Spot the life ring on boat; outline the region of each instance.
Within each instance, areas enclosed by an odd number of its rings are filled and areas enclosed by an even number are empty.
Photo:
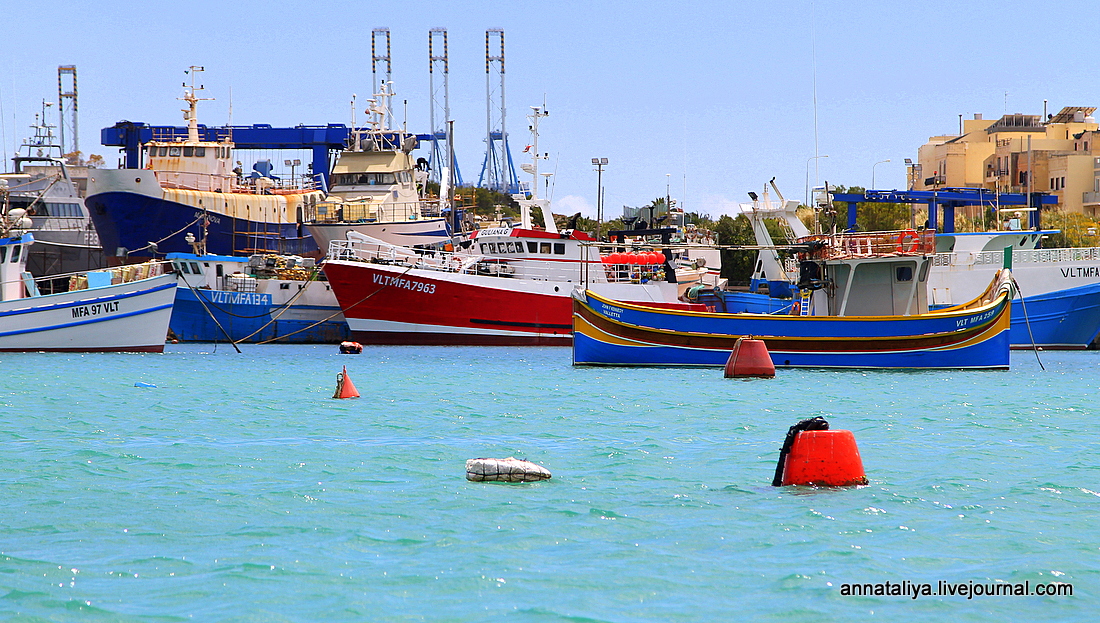
[[[919,247],[921,242],[919,234],[913,230],[905,230],[898,236],[896,248],[898,252],[911,253],[915,251]]]
[[[796,300],[792,303],[791,310],[791,315],[796,315],[796,316],[800,315],[801,310],[801,306],[800,301]]]

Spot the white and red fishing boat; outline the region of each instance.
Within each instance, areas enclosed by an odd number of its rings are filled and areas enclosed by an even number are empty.
[[[399,247],[355,232],[331,243],[324,271],[348,322],[353,340],[366,344],[537,345],[569,345],[572,340],[572,291],[580,285],[613,299],[660,307],[697,308],[677,301],[677,282],[671,250],[619,254],[616,264],[605,263],[593,238],[580,230],[558,230],[549,209],[549,202],[536,196],[537,184],[530,184],[530,197],[517,198],[522,210],[520,226],[477,230],[455,253]],[[537,122],[543,111],[536,107],[532,116],[534,166],[524,168],[538,181]],[[545,229],[534,228],[530,216],[531,207],[542,209]]]
[[[346,241],[333,241],[324,271],[347,320],[353,340],[366,344],[536,345],[570,345],[572,338],[570,294],[581,285],[612,298],[653,306],[690,307],[677,301],[677,282],[666,257],[655,252],[636,253],[632,263],[604,264],[590,236],[577,230],[555,231],[517,227],[479,230],[472,233],[472,246],[465,252],[424,251],[391,245],[353,232]]]

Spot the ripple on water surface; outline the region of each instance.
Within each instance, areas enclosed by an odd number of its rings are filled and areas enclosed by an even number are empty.
[[[1015,353],[1011,372],[781,371],[773,381],[726,380],[717,370],[572,368],[568,349],[378,347],[356,357],[338,356],[330,346],[219,347],[178,345],[159,355],[27,355],[11,357],[0,432],[5,521],[0,523],[0,614],[27,620],[481,620],[506,616],[547,621],[921,619],[938,620],[1076,619],[1097,607],[1096,544],[1088,529],[1100,507],[1098,447],[1091,430],[1100,364],[1096,353],[1044,353],[1045,373],[1028,353]],[[871,485],[843,490],[768,486],[787,426],[816,414],[856,433]],[[1074,597],[901,598],[841,596],[841,583],[890,582],[1070,582]],[[548,466],[554,479],[525,485],[470,483],[463,478],[466,458],[516,455]],[[336,374],[344,364],[364,397],[358,400],[331,400]]]

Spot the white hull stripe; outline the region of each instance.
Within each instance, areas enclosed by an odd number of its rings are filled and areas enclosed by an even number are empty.
[[[158,306],[111,316],[100,317],[69,323],[4,332],[0,332],[0,338],[18,335],[65,329],[80,326],[112,321],[129,317],[146,314],[172,308],[172,303]]]
[[[156,287],[140,290],[131,291],[109,296],[84,298],[38,306],[27,307],[0,312],[0,317],[33,313],[84,306],[95,303],[107,302],[140,296],[170,288],[178,287],[173,281]],[[36,299],[21,299],[32,303]]]

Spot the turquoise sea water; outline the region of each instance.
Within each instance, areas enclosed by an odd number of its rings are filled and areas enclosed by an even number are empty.
[[[246,346],[242,355],[223,345],[177,345],[158,355],[6,355],[0,438],[0,619],[16,621],[557,621],[1088,620],[1100,606],[1100,450],[1095,427],[1100,352],[1043,353],[1044,373],[1030,353],[1014,353],[1011,372],[784,371],[772,380],[726,380],[720,370],[572,368],[569,349],[382,347],[343,357],[331,346]],[[814,414],[855,433],[871,485],[847,490],[768,487],[787,427]],[[841,583],[904,582],[1070,582],[1075,594],[1063,597],[853,597],[839,594]],[[523,485],[471,483],[463,479],[466,458],[515,455],[541,463],[555,474],[551,481]],[[342,364],[364,397],[352,401],[330,398]]]

